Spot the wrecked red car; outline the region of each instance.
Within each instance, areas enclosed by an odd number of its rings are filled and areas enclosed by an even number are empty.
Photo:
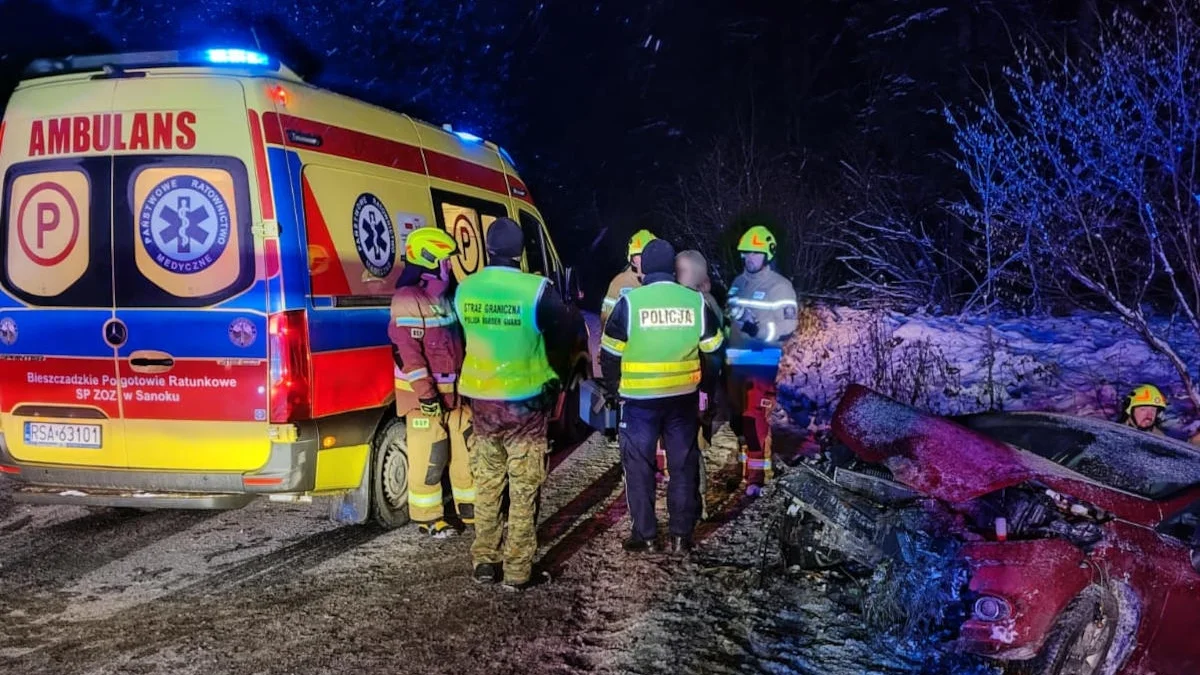
[[[783,536],[785,560],[800,567],[850,566],[868,570],[907,562],[910,571],[941,583],[938,614],[952,647],[960,651],[1009,662],[1024,672],[1064,675],[1200,674],[1200,452],[1187,444],[1102,421],[1039,413],[983,414],[951,419],[926,414],[857,385],[850,387],[835,413],[832,430],[838,442],[819,461],[807,462],[780,481],[789,496]],[[920,543],[937,557],[919,557]]]

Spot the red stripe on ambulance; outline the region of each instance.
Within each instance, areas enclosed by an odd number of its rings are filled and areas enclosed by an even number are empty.
[[[322,153],[425,175],[427,162],[429,176],[475,187],[508,196],[510,189],[504,173],[472,162],[405,143],[316,121],[266,111],[263,115],[264,133],[268,144],[285,145],[293,149]],[[290,133],[313,139],[319,139],[319,144],[310,145],[302,142],[285,143],[284,135]],[[513,195],[532,204],[523,182],[512,176],[508,177],[523,195]]]
[[[325,352],[313,352],[311,356],[313,391],[313,416],[317,417],[344,412],[378,407],[381,401],[387,401],[394,392],[391,346]]]
[[[125,358],[120,360],[121,396],[125,419],[220,421],[266,421],[267,396],[263,385],[266,366],[261,362],[242,365],[224,364],[210,360],[177,360],[169,372],[160,374],[146,374],[135,372]]]
[[[32,157],[69,154],[153,150],[190,150],[196,146],[196,113],[189,111],[176,112],[108,113],[34,120],[31,125],[28,155]]]

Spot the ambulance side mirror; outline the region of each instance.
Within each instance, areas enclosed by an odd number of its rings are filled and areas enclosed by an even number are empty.
[[[576,271],[573,267],[567,267],[565,271],[565,298],[574,303],[581,301],[585,297]]]

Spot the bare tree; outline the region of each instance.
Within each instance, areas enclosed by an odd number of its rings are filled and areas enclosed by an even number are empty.
[[[947,114],[955,132],[958,165],[969,181],[974,195],[957,206],[988,242],[989,285],[999,273],[1019,271],[1032,289],[1051,287],[1083,304],[1099,304],[1113,310],[1153,348],[1172,362],[1194,406],[1200,411],[1200,395],[1188,365],[1170,338],[1170,327],[1151,320],[1156,311],[1180,317],[1192,332],[1200,333],[1200,150],[1200,4],[1197,0],[1172,1],[1147,20],[1122,11],[1101,27],[1099,48],[1079,60],[1047,47],[1029,46],[1020,51],[1018,64],[1006,72],[1003,91],[989,93],[980,104]]]
[[[932,223],[906,205],[904,181],[899,177],[874,170],[868,163],[863,169],[843,161],[843,207],[831,215],[832,243],[851,277],[842,286],[860,303],[886,307],[941,312],[959,311],[966,297],[955,279],[967,279],[978,285],[970,257],[965,262],[949,252],[943,232],[931,232],[931,228],[940,228],[941,223]],[[944,222],[946,214],[938,213]]]
[[[801,150],[771,147],[758,137],[753,124],[743,123],[734,126],[728,135],[714,140],[710,150],[701,157],[694,169],[680,176],[662,204],[657,217],[664,227],[664,233],[679,246],[694,248],[704,253],[716,278],[727,285],[740,271],[741,264],[736,252],[736,243],[746,225],[767,224],[781,241],[779,263],[801,291],[822,290],[834,285],[828,277],[834,254],[822,229],[828,220],[822,216],[823,205],[805,180],[806,157]]]

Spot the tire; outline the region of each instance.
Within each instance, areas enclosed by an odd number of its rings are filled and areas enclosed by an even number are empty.
[[[805,570],[821,570],[839,566],[846,562],[846,558],[841,552],[824,545],[821,535],[825,524],[801,512],[794,516],[785,516],[780,535],[784,562],[789,567],[798,567]]]
[[[1113,596],[1097,586],[1091,586],[1079,594],[1059,616],[1041,652],[1022,670],[1033,675],[1095,675],[1101,671],[1117,630],[1118,618],[1117,604]]]
[[[377,524],[386,529],[395,529],[410,522],[408,503],[408,465],[405,422],[400,419],[390,419],[377,433],[372,446],[370,478],[371,485],[370,500],[371,516]]]
[[[580,387],[589,377],[586,363],[576,365],[566,391],[566,397],[562,418],[556,422],[551,430],[551,450],[557,450],[567,448],[586,439],[593,429],[580,417]]]

